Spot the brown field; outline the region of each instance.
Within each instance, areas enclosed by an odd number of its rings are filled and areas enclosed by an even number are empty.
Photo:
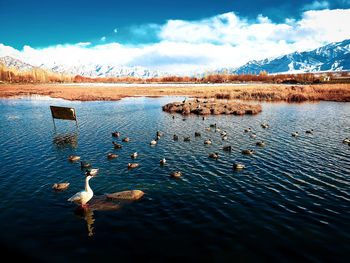
[[[350,102],[350,84],[324,84],[302,85],[258,85],[224,86],[204,86],[178,87],[110,87],[92,86],[88,87],[74,86],[35,84],[4,84],[0,85],[0,98],[9,98],[13,97],[38,95],[49,96],[53,98],[60,98],[68,100],[93,101],[112,100],[119,100],[124,97],[141,96],[149,96],[154,97],[172,95],[182,96],[186,95],[191,97],[204,98],[233,99],[263,101],[281,101],[292,102],[315,101],[327,101]]]

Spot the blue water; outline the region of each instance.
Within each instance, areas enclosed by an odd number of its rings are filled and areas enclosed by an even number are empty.
[[[129,98],[114,102],[71,102],[38,97],[34,98],[0,100],[0,194],[0,244],[7,250],[36,262],[120,262],[141,260],[145,262],[302,262],[347,262],[350,248],[350,147],[341,141],[350,135],[350,103],[336,103],[330,102],[295,104],[275,103],[263,103],[263,113],[255,116],[209,116],[205,121],[196,116],[183,117],[162,112],[161,106],[169,102],[184,100],[180,97],[146,98]],[[113,211],[94,211],[80,216],[75,213],[75,205],[65,200],[84,188],[84,176],[79,164],[68,162],[68,155],[77,155],[100,170],[100,174],[89,182],[96,196],[135,188],[144,191],[146,195],[138,202],[120,203],[121,209]],[[78,132],[73,121],[56,120],[56,132],[53,125],[49,105],[75,107],[78,120]],[[204,130],[213,123],[228,133],[228,141],[222,141],[219,133]],[[70,182],[70,187],[65,192],[53,192],[52,185],[58,182]],[[112,143],[126,137],[130,138],[130,143],[123,143],[123,149],[114,149]],[[154,148],[148,143],[155,138],[156,130],[165,134]],[[234,171],[231,166],[235,162],[246,164],[243,171]],[[182,179],[168,178],[173,171],[182,171]],[[125,165],[129,162],[138,162],[140,166],[129,171]],[[254,155],[247,156],[240,154],[243,149],[255,149]],[[243,129],[252,128],[258,138],[252,139]],[[108,152],[118,154],[119,158],[109,161],[106,157]],[[208,158],[209,153],[219,152],[218,161]],[[110,135],[116,129],[122,134],[118,140]],[[224,145],[232,145],[232,153],[221,150]],[[210,146],[203,145],[204,140],[210,138],[214,143]],[[255,142],[265,140],[266,147],[255,146]],[[165,156],[167,164],[161,167],[158,161]],[[259,126],[266,121],[271,127],[265,130]],[[134,161],[129,156],[136,151],[140,154]],[[314,129],[314,135],[304,134],[308,129]],[[301,135],[297,138],[290,136],[295,130]],[[202,137],[194,137],[194,131],[202,132]],[[184,142],[183,137],[191,136],[191,142]],[[179,135],[179,141],[173,141],[173,134]]]

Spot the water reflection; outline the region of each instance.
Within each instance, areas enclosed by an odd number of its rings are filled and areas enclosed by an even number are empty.
[[[58,134],[56,133],[54,134],[53,143],[59,151],[60,150],[68,148],[77,148],[78,146],[78,133],[72,133]]]
[[[89,209],[87,209],[77,208],[74,213],[74,215],[85,220],[86,222],[88,232],[88,236],[93,236],[94,234],[93,229],[94,231],[93,223],[94,225],[95,220],[93,216],[94,214],[93,210]]]

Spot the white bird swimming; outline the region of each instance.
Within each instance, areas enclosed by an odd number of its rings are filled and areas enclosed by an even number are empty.
[[[86,175],[85,186],[85,190],[77,193],[68,199],[67,201],[69,201],[81,206],[81,208],[85,208],[87,206],[87,202],[93,197],[93,192],[89,185],[89,181],[92,177],[93,179],[93,175],[88,175],[87,177]]]

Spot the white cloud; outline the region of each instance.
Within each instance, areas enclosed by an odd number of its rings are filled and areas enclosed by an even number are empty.
[[[106,37],[104,36],[103,37],[102,36],[100,40],[102,41],[105,41],[106,39]]]
[[[105,43],[94,45],[88,42],[71,45],[59,45],[40,49],[36,49],[26,46],[20,51],[0,44],[0,56],[9,55],[35,65],[46,64],[65,64],[72,65],[80,63],[87,64],[93,63],[115,65],[138,65],[173,73],[186,73],[223,67],[230,67],[239,66],[253,59],[260,59],[277,56],[296,51],[310,50],[331,42],[339,41],[350,38],[350,9],[340,9],[330,10],[326,9],[305,11],[299,20],[292,18],[286,18],[284,23],[274,23],[268,18],[261,14],[252,22],[231,12],[196,21],[170,20],[163,25],[151,24],[131,27],[133,33],[142,35],[152,33],[160,38],[158,42],[154,43],[132,46],[116,43],[107,43],[105,38],[100,39]]]
[[[119,32],[118,31],[118,29],[116,28],[112,31],[115,33]]]

